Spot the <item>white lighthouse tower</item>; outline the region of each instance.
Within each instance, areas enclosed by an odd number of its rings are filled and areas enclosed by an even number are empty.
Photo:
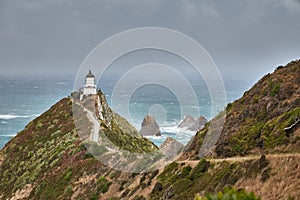
[[[97,87],[95,83],[95,78],[94,73],[93,75],[90,69],[89,72],[86,76],[85,79],[85,84],[83,88],[83,96],[93,95],[97,94]]]

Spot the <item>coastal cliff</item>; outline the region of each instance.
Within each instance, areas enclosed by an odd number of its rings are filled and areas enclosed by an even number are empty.
[[[79,132],[86,134],[88,138],[92,131],[92,123],[84,112],[80,112],[76,119],[76,127],[74,119],[74,106],[78,109],[83,109],[70,98],[62,99],[43,114],[31,122],[0,151],[0,199],[109,199],[129,199],[139,200],[150,199],[154,200],[165,199],[194,199],[196,194],[204,195],[208,193],[217,193],[230,186],[252,192],[263,199],[299,199],[300,171],[300,130],[298,121],[300,117],[300,61],[294,61],[283,67],[279,67],[271,74],[266,75],[239,99],[227,105],[226,110],[226,119],[220,139],[208,157],[199,159],[198,153],[209,126],[210,121],[199,131],[182,154],[180,159],[172,162],[160,170],[155,170],[143,173],[131,173],[118,171],[107,166],[98,161],[93,155],[104,155],[108,149],[98,148],[93,148],[98,145],[94,141],[85,142],[78,136]],[[112,111],[105,101],[105,96],[101,92],[97,94],[102,107],[92,112],[98,113],[96,117],[102,119],[100,137],[102,133],[111,140],[113,144],[129,151],[144,153],[151,152],[157,148],[152,142],[140,136],[136,130],[123,118]],[[178,145],[169,139],[166,145]],[[86,99],[84,103],[88,104],[95,101]]]

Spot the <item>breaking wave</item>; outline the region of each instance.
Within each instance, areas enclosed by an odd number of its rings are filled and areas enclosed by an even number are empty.
[[[25,115],[21,116],[23,115],[0,115],[0,119],[9,120],[7,119],[21,118],[28,118],[31,116]]]
[[[8,134],[4,135],[0,135],[0,137],[15,137],[17,135],[15,134]]]

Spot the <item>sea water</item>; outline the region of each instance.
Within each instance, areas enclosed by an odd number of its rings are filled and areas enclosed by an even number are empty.
[[[1,94],[0,101],[0,148],[2,148],[5,144],[28,124],[32,120],[50,108],[54,104],[64,97],[69,96],[73,88],[73,81],[65,80],[56,80],[21,78],[0,78],[0,90]],[[153,136],[148,138],[158,145],[162,144],[167,137],[172,137],[183,144],[187,144],[190,139],[196,132],[182,129],[178,129],[177,126],[183,118],[181,111],[182,106],[196,106],[187,104],[181,105],[175,94],[167,88],[155,85],[147,85],[138,89],[130,98],[128,106],[130,117],[126,117],[128,121],[134,125],[138,129],[140,129],[142,121],[145,115],[149,114],[154,115],[161,129],[162,135],[157,137]],[[194,109],[199,111],[200,115],[204,116],[209,120],[217,113],[211,113],[211,102],[210,95],[205,85],[194,83],[193,87],[200,105]],[[232,80],[228,79],[225,83],[227,102],[230,102],[242,96],[243,92],[249,88],[251,84],[248,80]],[[116,94],[117,101],[112,101],[111,97],[114,86],[114,83],[108,81],[100,83],[101,88],[106,95],[108,102],[114,111],[122,115],[122,110],[118,104],[118,98],[121,98],[129,94],[124,93]],[[190,113],[194,118],[199,117],[197,113]],[[187,99],[191,97],[187,96]]]
[[[29,78],[0,78],[0,90],[1,94],[0,101],[0,149],[13,137],[20,131],[31,121],[37,117],[51,107],[51,106],[62,98],[69,95],[73,85],[71,81],[60,80],[62,81],[54,80],[31,79]]]

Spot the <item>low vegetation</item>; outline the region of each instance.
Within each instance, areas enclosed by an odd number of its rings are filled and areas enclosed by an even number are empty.
[[[165,167],[161,174],[157,177],[158,181],[151,193],[151,199],[158,200],[162,197],[167,199],[178,200],[186,198],[191,200],[197,192],[202,191],[213,193],[217,192],[228,186],[234,186],[237,181],[245,177],[253,178],[262,176],[266,169],[270,170],[269,163],[263,155],[260,159],[241,163],[242,162],[231,163],[226,161],[218,163],[210,162],[204,159],[202,159],[193,167],[183,162],[183,163],[174,162]],[[265,180],[268,178],[266,175]]]
[[[296,128],[287,132],[285,128],[290,126],[299,121],[300,117],[299,83],[300,77],[300,61],[295,61],[290,63],[286,66],[277,68],[274,73],[266,75],[239,99],[227,105],[226,110],[226,120],[220,137],[214,152],[219,157],[243,156],[251,154],[257,154],[262,152],[266,153],[291,152],[300,152],[300,135],[296,133]],[[209,126],[207,126],[203,129],[198,131],[194,141],[191,142],[190,148],[186,150],[183,156],[184,159],[188,158],[192,159],[197,157],[197,149],[200,149]]]
[[[239,200],[237,199],[244,200],[260,200],[260,198],[255,197],[254,193],[248,193],[244,190],[237,190],[233,188],[225,188],[224,191],[220,192],[217,194],[208,194],[203,197],[199,196],[201,195],[196,195],[195,200]]]

